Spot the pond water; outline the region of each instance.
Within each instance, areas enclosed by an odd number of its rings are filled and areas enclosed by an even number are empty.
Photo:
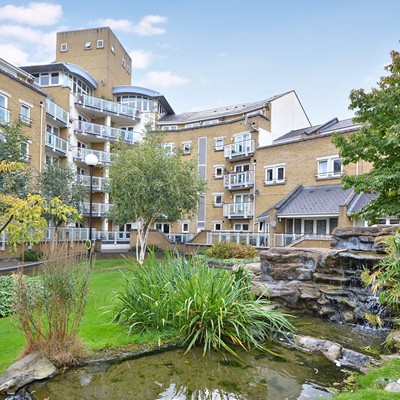
[[[257,351],[238,351],[241,361],[232,356],[213,352],[203,357],[201,349],[195,349],[186,354],[181,348],[115,363],[100,363],[70,370],[46,382],[38,382],[29,386],[28,390],[36,400],[50,399],[65,400],[103,400],[107,399],[168,400],[172,399],[183,400],[230,400],[257,399],[270,400],[299,399],[304,400],[328,398],[333,397],[328,388],[341,388],[347,373],[320,355],[305,353],[274,345],[271,349],[279,355]],[[351,349],[358,350],[367,345],[377,347],[383,340],[383,333],[361,327],[334,324],[325,321],[302,317],[298,321],[299,333],[329,339],[338,342]]]

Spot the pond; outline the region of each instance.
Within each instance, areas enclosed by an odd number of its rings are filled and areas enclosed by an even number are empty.
[[[241,361],[230,355],[223,355],[214,352],[203,357],[201,349],[197,348],[186,354],[181,348],[115,363],[100,363],[70,370],[46,382],[38,382],[27,387],[34,399],[81,400],[125,399],[150,400],[156,399],[163,400],[175,399],[180,400],[228,400],[257,399],[270,400],[297,399],[304,400],[328,398],[333,397],[328,388],[341,388],[348,372],[342,370],[320,355],[304,353],[275,345],[272,350],[279,355],[257,351],[238,351]],[[340,325],[321,320],[300,317],[297,324],[301,334],[309,334],[315,337],[324,337],[341,343],[346,347],[358,351],[365,345],[376,347],[383,341],[383,334],[360,326]]]

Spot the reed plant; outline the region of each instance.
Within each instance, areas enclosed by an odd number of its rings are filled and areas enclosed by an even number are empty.
[[[237,274],[230,271],[209,269],[204,260],[176,257],[172,257],[162,260],[158,260],[152,257],[142,265],[132,261],[131,274],[123,274],[124,284],[122,290],[116,294],[114,304],[114,321],[126,325],[129,331],[138,330],[170,329],[178,335],[188,350],[197,345],[202,345],[204,353],[214,349],[227,351],[235,355],[234,346],[238,345],[246,349],[254,347],[266,350],[265,342],[293,329],[289,316],[278,311],[268,309],[269,301],[264,298],[255,298],[248,273],[241,268]]]

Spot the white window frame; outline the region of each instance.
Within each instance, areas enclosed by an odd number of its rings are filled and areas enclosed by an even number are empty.
[[[225,165],[214,165],[214,179],[222,179],[224,175]],[[222,173],[219,173],[220,172]]]
[[[233,227],[234,229],[232,230],[237,231],[249,232],[250,225],[247,223],[235,223]],[[243,229],[244,226],[247,226],[247,229]],[[240,229],[237,229],[237,227],[240,227]]]
[[[192,153],[191,152],[192,142],[190,141],[186,141],[188,142],[182,142],[182,147],[183,153],[184,155],[188,155]]]
[[[182,230],[181,228],[182,233],[189,233],[189,225],[190,227],[189,221],[182,221]],[[185,229],[185,225],[187,225],[187,229]]]
[[[114,55],[115,53],[115,47],[112,43],[111,47],[111,51]]]
[[[286,163],[278,163],[280,164],[276,164],[264,166],[264,175],[265,179],[264,181],[264,185],[269,185],[284,184],[286,181]],[[283,169],[283,178],[279,179],[278,175],[279,169]],[[272,179],[270,179],[268,175],[268,171],[272,171]]]
[[[223,202],[223,197],[224,193],[220,192],[221,193],[213,193],[213,206],[216,207],[222,207],[224,203]]]
[[[158,222],[154,223],[154,229],[158,230],[167,235],[171,233],[171,223],[167,222]],[[170,232],[166,233],[164,231],[164,227],[167,226],[168,226],[168,231]],[[157,227],[158,224],[161,227]]]
[[[218,119],[214,119],[214,120],[203,121],[203,126],[205,126],[217,124],[219,123],[219,120]]]
[[[213,230],[216,231],[222,231],[223,229],[222,230],[223,226],[223,221],[213,221]],[[217,225],[220,225],[220,229],[217,229]]]
[[[224,149],[224,141],[225,137],[218,137],[214,138],[214,150],[217,151],[223,151]],[[221,142],[219,145],[218,142]]]
[[[99,48],[97,49],[104,48],[104,40],[102,39],[98,39],[97,42],[96,47]]]
[[[92,48],[91,41],[86,41],[85,44],[84,49],[87,50],[91,49]]]
[[[1,107],[0,111],[4,117],[4,121],[0,120],[1,125],[2,123],[6,124],[10,122],[10,112],[8,109],[8,101],[10,96],[8,93],[1,91],[0,92],[0,98],[1,96],[4,100],[4,106]]]
[[[164,148],[169,151],[167,152],[171,155],[175,154],[174,153],[174,143],[164,143]]]
[[[27,103],[24,101],[20,100],[20,119],[22,123],[29,126],[30,124],[31,126],[31,110],[33,106],[31,104]],[[22,110],[26,110],[27,111],[26,115],[24,115]]]
[[[188,124],[185,124],[185,128],[189,128],[200,127],[200,123],[192,123]]]
[[[68,50],[68,44],[66,43],[61,43],[60,48],[60,52],[67,52]]]
[[[126,61],[123,57],[121,62],[124,69],[125,67],[126,69]]]
[[[341,157],[338,155],[330,155],[332,156],[319,157],[316,159],[317,163],[317,176],[316,174],[317,179],[327,179],[336,178],[340,177],[343,173],[343,165]],[[341,163],[340,168],[340,172],[335,172],[334,169],[334,164],[338,159]],[[326,170],[324,173],[321,169],[321,165],[326,162]]]
[[[178,129],[178,126],[176,125],[170,125],[166,126],[162,126],[162,129],[163,131],[176,130]]]

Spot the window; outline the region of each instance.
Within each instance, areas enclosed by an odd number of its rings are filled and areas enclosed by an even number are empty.
[[[213,205],[215,207],[222,207],[223,203],[223,193],[213,193],[214,198]]]
[[[60,52],[66,52],[68,51],[68,47],[67,43],[61,43],[60,48]]]
[[[100,39],[98,40],[97,41],[97,46],[98,50],[99,48],[103,48],[104,46],[104,41]]]
[[[177,125],[174,125],[170,126],[163,126],[162,129],[164,131],[172,130],[176,130],[178,129]]]
[[[111,45],[111,52],[115,54],[115,46],[113,45]]]
[[[10,121],[10,112],[7,108],[8,102],[8,97],[5,95],[1,93],[0,94],[0,124],[5,125],[9,123]]]
[[[217,151],[222,151],[224,146],[224,138],[215,138],[214,141],[215,141],[214,146],[214,150]]]
[[[249,225],[247,224],[243,224],[237,223],[235,224],[234,225],[234,230],[237,231],[248,231],[249,229]]]
[[[60,76],[59,72],[54,72],[52,73],[41,73],[31,74],[35,77],[35,82],[42,86],[47,86],[56,85],[60,84]]]
[[[219,122],[219,120],[217,119],[213,119],[215,120],[204,121],[203,124],[204,126],[218,124]]]
[[[170,155],[173,155],[174,153],[174,144],[172,143],[166,143],[165,142],[164,147]]]
[[[125,69],[126,67],[126,62],[124,58],[122,60],[122,65]]]
[[[338,177],[343,173],[342,166],[342,162],[338,155],[333,156],[317,158],[318,168],[317,179],[326,179]]]
[[[169,234],[170,232],[170,224],[168,223],[155,223],[154,228],[164,233],[165,234]]]
[[[185,128],[190,128],[199,127],[200,125],[200,123],[191,123],[189,124],[185,124]]]
[[[214,166],[214,178],[217,179],[222,179],[223,177],[225,168],[224,165],[218,165]]]
[[[191,154],[191,142],[185,142],[182,144],[183,154],[187,155],[190,154]]]
[[[127,65],[127,71],[129,75],[131,73],[131,69],[130,65]]]
[[[30,113],[30,107],[25,104],[21,104],[20,115],[21,122],[26,125],[30,125],[31,124]]]
[[[59,128],[49,124],[46,125],[46,130],[47,132],[56,136],[59,136]]]
[[[222,229],[222,222],[220,221],[215,221],[214,224],[214,230],[217,231],[221,231]]]
[[[275,165],[265,166],[265,179],[264,184],[266,185],[281,184],[285,183],[285,164],[279,164]]]
[[[189,231],[189,223],[187,222],[182,222],[182,232],[184,233],[188,233]]]
[[[88,41],[85,43],[85,50],[90,49],[91,49],[91,43],[92,42]]]

